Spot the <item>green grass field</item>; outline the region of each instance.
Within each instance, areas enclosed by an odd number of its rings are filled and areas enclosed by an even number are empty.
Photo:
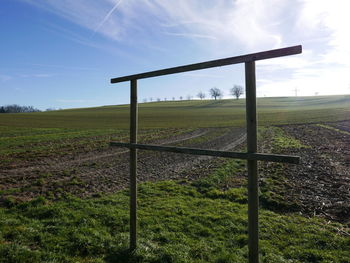
[[[230,263],[247,262],[247,204],[246,187],[234,188],[224,191],[220,188],[228,180],[232,180],[240,169],[244,168],[241,161],[230,161],[209,177],[189,184],[182,181],[166,181],[155,183],[144,183],[139,186],[139,248],[133,253],[128,253],[128,191],[122,191],[111,195],[84,200],[69,196],[57,202],[53,202],[40,198],[20,204],[8,204],[7,208],[0,208],[0,262],[8,263],[15,262],[27,263],[36,262],[181,262],[205,262]],[[338,223],[332,223],[319,218],[306,218],[294,213],[276,213],[262,207],[260,211],[260,230],[261,262],[272,263],[291,263],[320,262],[347,263],[350,257],[350,237],[341,233],[345,227]]]
[[[239,188],[223,189],[228,181],[242,180],[237,177],[245,167],[242,161],[230,160],[206,178],[195,181],[169,181],[139,184],[139,246],[135,253],[128,253],[128,191],[120,191],[114,194],[85,199],[67,195],[56,202],[40,197],[28,202],[18,202],[8,197],[0,208],[0,262],[154,262],[247,262],[247,200],[245,182]],[[23,114],[0,114],[0,173],[17,163],[66,154],[75,154],[107,148],[110,140],[128,140],[129,105],[123,105]],[[350,238],[345,225],[328,221],[315,217],[308,218],[284,210],[272,212],[263,202],[260,212],[260,242],[262,263],[290,263],[319,262],[350,263]],[[146,141],[192,130],[201,127],[245,126],[245,100],[206,100],[144,103],[139,105],[140,141]],[[350,95],[342,96],[271,98],[258,98],[258,110],[259,126],[300,123],[320,123],[350,119]],[[276,130],[272,148],[296,148],[304,147],[300,142]],[[260,198],[271,204],[282,204],[283,200],[276,200],[268,194],[273,193],[276,184],[272,182],[263,188]]]
[[[139,104],[139,123],[140,129],[148,129],[176,127],[176,128],[201,127],[210,127],[243,126],[245,123],[245,100],[242,99],[238,100],[205,100],[201,101],[195,100],[189,101],[161,102],[145,103]],[[129,105],[122,105],[120,106],[108,106],[93,108],[87,108],[35,113],[17,114],[4,114],[0,115],[0,126],[41,128],[86,129],[127,129],[129,121]],[[258,118],[261,125],[271,124],[298,123],[341,120],[349,118],[350,112],[350,95],[342,95],[341,96],[309,97],[260,98],[257,102],[258,108]]]

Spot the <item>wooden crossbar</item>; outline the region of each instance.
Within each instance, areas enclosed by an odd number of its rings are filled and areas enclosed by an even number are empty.
[[[297,54],[302,53],[302,45],[272,50],[222,59],[159,70],[138,74],[115,78],[111,79],[111,83],[130,81],[130,143],[112,142],[109,144],[113,146],[126,147],[130,149],[130,251],[136,250],[137,244],[137,149],[171,152],[187,154],[215,156],[221,157],[243,159],[247,160],[248,180],[248,257],[249,263],[259,263],[259,223],[258,219],[259,201],[258,168],[257,161],[266,161],[299,164],[300,158],[295,156],[279,155],[257,153],[257,129],[256,106],[256,86],[255,61]],[[243,153],[180,147],[138,144],[137,141],[138,112],[137,107],[137,80],[141,79],[184,72],[228,65],[245,62],[246,117],[247,129],[247,152]]]
[[[285,48],[277,49],[255,53],[244,55],[232,57],[221,59],[198,63],[181,66],[164,69],[137,74],[127,76],[119,77],[111,79],[111,83],[117,83],[131,80],[136,79],[141,79],[160,76],[165,75],[185,72],[190,71],[199,70],[216,67],[229,65],[267,59],[298,54],[302,53],[302,47],[303,46],[299,45]]]
[[[168,152],[188,154],[195,155],[202,155],[220,157],[241,159],[248,160],[264,161],[297,164],[300,162],[300,157],[285,155],[280,155],[257,153],[248,153],[225,151],[204,149],[181,147],[167,146],[151,145],[131,143],[114,142],[110,142],[110,146],[125,147],[131,149],[138,149],[156,151]]]

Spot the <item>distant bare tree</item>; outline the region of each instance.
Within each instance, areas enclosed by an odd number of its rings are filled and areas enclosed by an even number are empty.
[[[201,99],[201,100],[205,98],[206,96],[206,94],[204,92],[200,91],[197,95],[197,97]]]
[[[36,112],[40,112],[40,110],[35,108],[32,106],[22,106],[15,104],[12,105],[0,106],[0,113],[25,113]]]
[[[181,100],[184,98],[181,96],[178,98]]]
[[[153,98],[151,96],[150,99],[151,103],[153,100]]]
[[[193,97],[191,95],[187,95],[187,100],[191,100]]]
[[[239,98],[243,93],[244,95],[244,91],[242,86],[238,85],[234,85],[233,88],[232,87],[230,91],[231,95],[232,95],[236,97],[236,99],[240,99]]]
[[[143,102],[146,103],[147,101],[146,97],[144,100],[143,98]]]
[[[167,101],[167,98],[164,98],[164,101]]]
[[[172,97],[172,100],[175,101],[175,97]]]
[[[160,102],[162,100],[159,98],[157,98],[157,102]]]
[[[209,91],[210,94],[212,98],[215,98],[213,99],[217,100],[217,98],[221,98],[223,95],[222,91],[219,89],[215,87],[213,89],[212,87]]]

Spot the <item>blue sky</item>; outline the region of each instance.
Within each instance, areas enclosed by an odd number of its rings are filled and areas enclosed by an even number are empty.
[[[12,104],[31,105],[43,109],[51,107],[60,108],[85,107],[129,103],[129,83],[110,85],[110,78],[169,67],[301,44],[303,45],[303,54],[294,56],[257,62],[257,90],[259,96],[293,96],[296,88],[299,95],[350,94],[350,39],[348,27],[350,23],[350,1],[300,0],[241,0],[233,1],[219,0],[215,1],[201,0],[59,0],[0,0],[0,105]],[[230,97],[229,90],[234,84],[244,85],[243,64],[143,80],[139,80],[139,101],[152,99],[194,96],[200,91],[206,92],[213,87],[223,89],[226,98]]]

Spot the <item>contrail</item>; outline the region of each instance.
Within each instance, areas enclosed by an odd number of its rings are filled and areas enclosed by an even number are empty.
[[[102,26],[109,18],[112,14],[117,8],[121,3],[124,0],[119,0],[114,6],[107,14],[104,18],[99,24],[94,31],[90,38],[92,38],[98,31]]]

